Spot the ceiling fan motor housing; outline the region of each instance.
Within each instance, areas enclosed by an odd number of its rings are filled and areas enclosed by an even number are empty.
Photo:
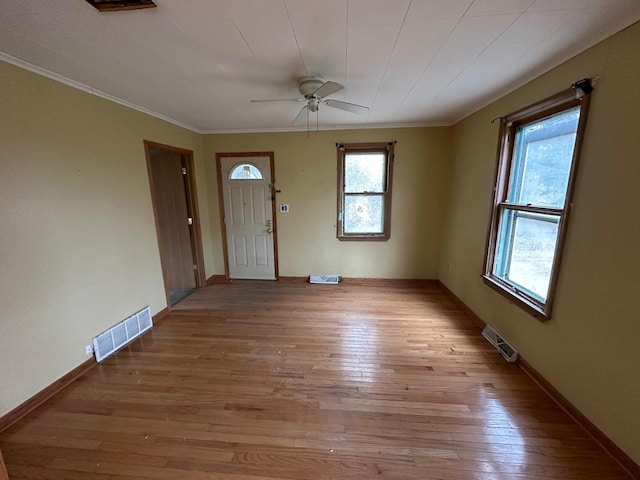
[[[320,77],[314,76],[310,76],[308,77],[303,77],[300,81],[299,86],[299,90],[302,95],[307,99],[312,98],[314,93],[325,83],[325,80]]]

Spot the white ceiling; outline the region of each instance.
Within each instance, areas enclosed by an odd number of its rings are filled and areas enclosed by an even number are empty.
[[[297,80],[304,75],[320,75],[347,87],[330,98],[370,106],[369,115],[358,115],[322,106],[319,113],[320,128],[451,124],[614,33],[640,20],[640,0],[156,0],[158,8],[124,12],[100,13],[83,0],[0,0],[0,58],[29,68],[201,132],[289,130],[301,103],[249,103],[250,99],[298,97]]]

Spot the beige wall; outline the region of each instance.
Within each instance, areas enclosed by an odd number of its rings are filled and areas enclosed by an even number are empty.
[[[305,276],[316,273],[338,274],[347,277],[398,278],[436,278],[443,204],[448,177],[448,159],[450,128],[406,128],[395,129],[333,131],[282,133],[208,135],[205,139],[206,172],[209,189],[209,211],[212,228],[216,275],[224,272],[215,163],[215,152],[274,151],[277,188],[283,191],[277,198],[277,203],[289,203],[290,214],[277,214],[280,275],[285,276]],[[336,239],[337,165],[336,143],[383,142],[396,140],[392,198],[391,239],[385,242],[341,242]]]
[[[202,136],[0,62],[0,225],[0,416],[85,360],[84,346],[99,332],[149,303],[154,313],[166,307],[142,139],[194,150],[207,275],[224,273],[215,164],[215,152],[275,151],[278,203],[290,203],[291,214],[278,214],[280,273],[284,276],[305,276],[311,273],[337,273],[348,277],[439,278],[482,317],[503,333],[532,365],[636,461],[640,463],[640,421],[636,411],[640,392],[638,337],[640,328],[636,296],[640,285],[639,221],[640,145],[637,122],[640,106],[636,92],[640,79],[640,25],[635,25],[459,123],[453,128],[328,131],[313,133],[276,133]],[[489,120],[561,90],[576,79],[599,74],[602,80],[594,93],[553,319],[542,324],[484,285],[480,279],[495,160],[497,126]],[[336,142],[388,141],[397,139],[391,240],[379,243],[339,242],[335,237],[336,203]]]
[[[640,102],[637,90],[640,83],[640,24],[636,24],[468,118],[455,126],[452,157],[454,171],[446,223],[443,231],[439,278],[476,312],[514,344],[531,364],[636,462],[640,462],[640,416],[637,411],[640,398],[640,347],[640,317],[638,303],[640,288],[640,131],[638,125]],[[498,125],[489,123],[491,119],[518,109],[563,89],[578,79],[599,74],[601,80],[593,94],[563,261],[561,269],[553,318],[544,324],[536,320],[483,284],[481,274],[496,155]]]
[[[42,77],[0,62],[0,226],[0,415],[4,414],[87,359],[83,349],[95,335],[149,304],[154,314],[166,307],[143,143],[144,139],[194,150],[199,173],[200,210],[204,221],[206,271],[213,271],[205,187],[201,136],[165,122]]]
[[[1,137],[0,221],[3,226],[0,248],[0,385],[0,415],[4,414],[87,359],[83,348],[97,334],[149,303],[154,314],[166,306],[142,139],[194,150],[207,277],[224,271],[215,175],[215,151],[275,151],[277,187],[283,190],[277,201],[291,204],[291,214],[278,216],[281,275],[302,276],[316,271],[362,277],[435,278],[447,174],[447,159],[450,136],[449,129],[408,129],[323,132],[307,137],[306,133],[203,136],[12,66],[0,62]],[[376,243],[345,243],[335,240],[336,162],[335,142],[387,141],[397,139],[391,241]]]

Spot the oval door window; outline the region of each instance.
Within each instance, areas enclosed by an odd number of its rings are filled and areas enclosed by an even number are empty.
[[[232,170],[229,177],[232,180],[262,180],[263,177],[259,169],[253,165],[244,163],[246,164],[240,164],[235,166]]]

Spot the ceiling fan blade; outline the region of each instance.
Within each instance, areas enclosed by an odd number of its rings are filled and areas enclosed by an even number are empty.
[[[308,105],[304,105],[298,114],[295,118],[293,122],[293,125],[298,125],[304,122],[308,117]]]
[[[259,103],[278,102],[299,102],[307,100],[303,98],[290,98],[288,99],[254,99],[250,100],[250,103]]]
[[[340,109],[346,111],[358,114],[365,114],[369,112],[369,107],[359,105],[351,103],[330,99],[323,101],[327,106]]]
[[[335,82],[327,81],[316,90],[312,95],[317,97],[322,98],[326,97],[343,89],[343,86]]]

